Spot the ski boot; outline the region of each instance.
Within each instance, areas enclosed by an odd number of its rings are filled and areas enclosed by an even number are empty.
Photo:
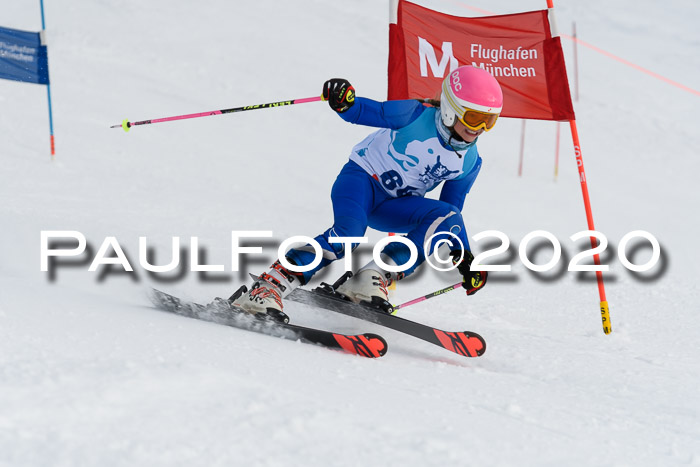
[[[358,304],[389,314],[393,314],[393,307],[388,300],[388,287],[390,283],[390,275],[371,269],[362,269],[354,277],[351,273],[347,273],[332,286],[334,290],[340,297]]]
[[[270,271],[257,277],[251,287],[249,292],[245,286],[240,287],[228,300],[231,304],[259,318],[270,319],[278,322],[289,323],[289,317],[283,312],[283,298],[298,286],[303,284],[303,274],[290,271],[281,265],[277,260],[272,266]]]

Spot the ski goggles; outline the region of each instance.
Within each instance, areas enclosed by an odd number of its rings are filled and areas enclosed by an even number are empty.
[[[477,131],[483,128],[486,131],[490,131],[495,125],[499,114],[483,112],[470,109],[466,109],[463,115],[459,119],[466,127],[473,131]]]

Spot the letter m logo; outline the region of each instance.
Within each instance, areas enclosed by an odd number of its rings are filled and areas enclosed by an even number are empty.
[[[428,77],[428,64],[432,72],[433,77],[438,78],[443,78],[448,61],[450,66],[450,72],[459,67],[458,62],[453,53],[452,42],[443,42],[442,47],[442,56],[440,62],[437,61],[435,50],[431,44],[422,37],[418,37],[419,45],[420,75],[423,77]]]

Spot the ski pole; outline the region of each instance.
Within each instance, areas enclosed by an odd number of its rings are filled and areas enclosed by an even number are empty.
[[[402,304],[394,306],[394,311],[423,301],[443,294],[462,287],[462,283],[461,282],[450,286],[436,291],[426,295],[422,297],[417,298]]]
[[[314,97],[296,99],[263,104],[252,105],[227,109],[218,110],[175,116],[132,122],[125,118],[121,124],[109,126],[111,128],[123,128],[127,133],[132,126],[151,124],[179,120],[231,113],[266,108],[278,107],[311,102],[320,101],[324,99],[320,96]]]

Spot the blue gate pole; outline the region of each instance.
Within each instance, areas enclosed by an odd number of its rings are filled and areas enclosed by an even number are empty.
[[[51,92],[50,81],[47,85],[48,107],[49,113],[50,137],[51,159],[54,160],[55,154],[55,147],[54,134],[52,113]],[[43,0],[40,0],[41,11],[42,29],[40,34],[41,40],[41,45],[46,45],[45,30],[45,18],[44,11]]]

